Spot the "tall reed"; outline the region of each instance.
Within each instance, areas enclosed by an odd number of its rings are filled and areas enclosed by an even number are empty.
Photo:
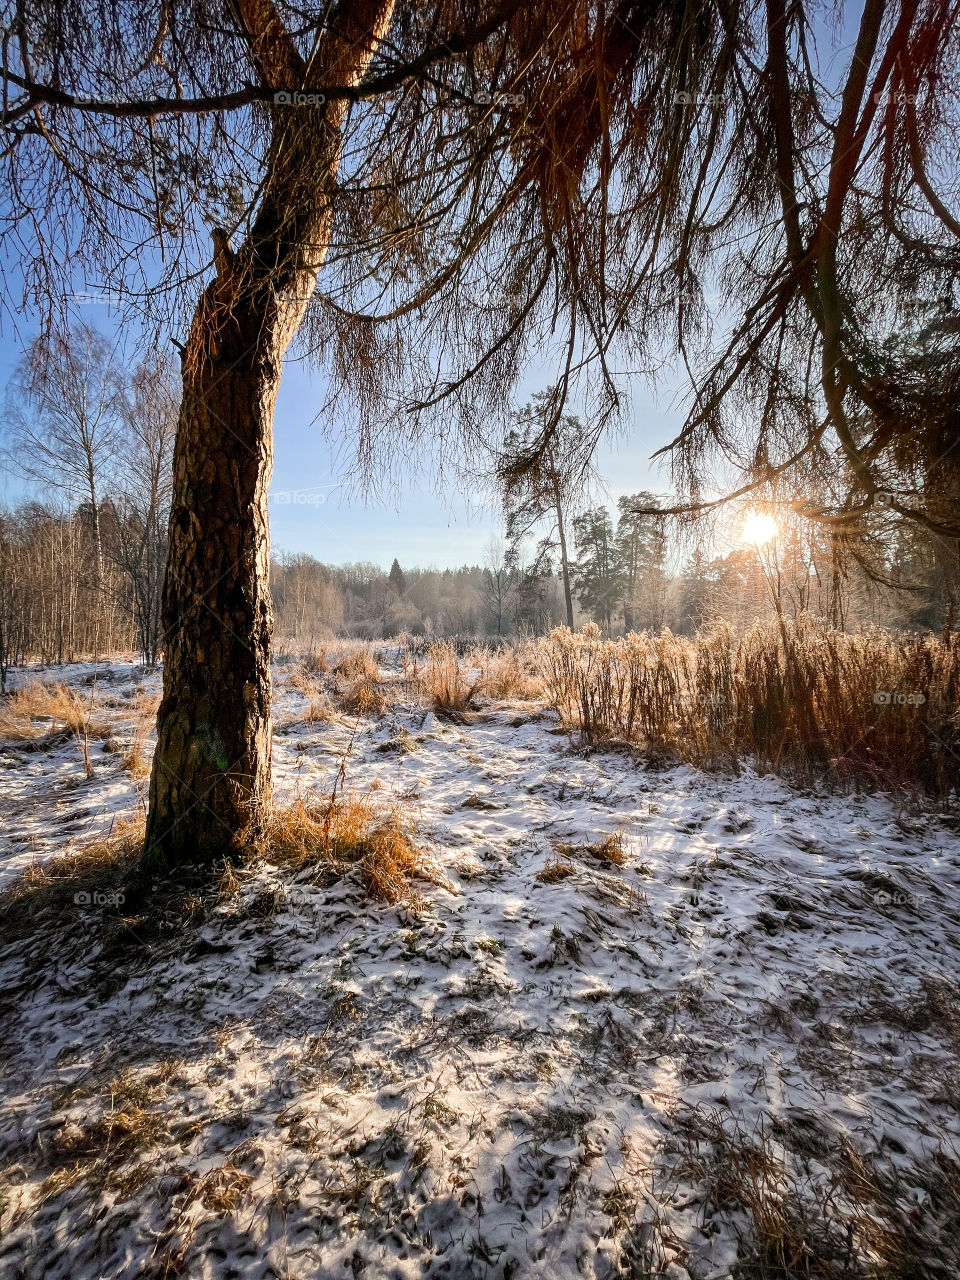
[[[911,635],[872,629],[849,635],[805,614],[796,620],[759,621],[738,636],[720,622],[689,639],[666,631],[604,638],[592,624],[576,634],[560,627],[539,643],[537,654],[543,684],[563,723],[589,741],[616,739],[637,743],[652,752],[707,767],[731,765],[750,757],[759,769],[791,775],[796,779],[889,788],[915,787],[944,798],[956,790],[960,776],[960,636]]]

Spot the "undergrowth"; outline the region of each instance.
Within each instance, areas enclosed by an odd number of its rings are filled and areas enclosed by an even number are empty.
[[[309,865],[338,877],[356,868],[365,890],[373,899],[393,903],[412,898],[411,881],[416,878],[429,878],[429,870],[422,851],[413,838],[413,832],[398,809],[379,807],[366,796],[350,793],[335,797],[300,797],[285,806],[271,805],[259,813],[247,833],[241,835],[239,843],[250,855],[297,870]]]
[[[947,800],[960,784],[960,635],[906,635],[873,629],[854,634],[837,631],[806,615],[796,620],[760,621],[739,637],[720,622],[689,639],[667,631],[603,638],[592,624],[577,634],[561,627],[539,642],[537,652],[547,696],[565,724],[588,742],[619,740],[638,744],[655,756],[665,756],[703,767],[733,767],[749,756],[759,770],[785,774],[802,783],[856,784],[883,789],[915,789]]]

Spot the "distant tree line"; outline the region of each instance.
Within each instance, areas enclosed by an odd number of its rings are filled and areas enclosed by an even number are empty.
[[[887,568],[890,585],[876,582],[854,564],[835,571],[828,543],[813,545],[796,530],[782,530],[776,550],[741,546],[717,555],[695,545],[682,552],[666,518],[636,514],[656,503],[655,495],[640,493],[620,499],[615,511],[599,503],[572,519],[569,577],[575,627],[592,620],[611,633],[667,627],[686,636],[719,615],[738,627],[781,610],[789,617],[808,610],[848,629],[869,622],[920,629],[940,627],[949,617],[949,591],[937,578],[939,560],[918,535],[895,543]],[[97,536],[90,506],[33,502],[0,514],[0,668],[30,660],[57,663],[117,651],[138,651],[145,662],[154,662],[161,647],[159,597],[162,580],[162,540],[167,512],[162,502],[155,513],[108,496],[97,505],[102,571],[97,579]],[[536,546],[493,538],[483,563],[445,569],[402,567],[396,559],[390,570],[363,562],[332,567],[305,553],[276,556],[270,570],[278,647],[297,651],[335,636],[374,640],[405,632],[417,636],[477,636],[495,640],[542,634],[567,621],[566,591],[557,559]]]

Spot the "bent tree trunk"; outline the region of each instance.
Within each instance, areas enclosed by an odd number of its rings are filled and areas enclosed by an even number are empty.
[[[167,570],[163,595],[164,671],[156,751],[152,770],[144,865],[161,869],[187,862],[208,862],[233,850],[237,834],[269,799],[271,736],[268,494],[272,467],[272,421],[284,355],[302,319],[326,251],[346,103],[341,99],[322,108],[275,106],[262,200],[249,234],[235,253],[223,231],[214,231],[216,277],[201,296],[183,355],[184,390],[176,440]],[[340,0],[307,67],[269,0],[237,0],[255,68],[263,85],[320,88],[325,84],[357,84],[389,25],[393,0]]]
[[[271,738],[269,661],[272,618],[269,592],[268,494],[272,468],[272,422],[282,356],[261,328],[262,317],[234,315],[222,340],[212,342],[210,308],[201,306],[185,356],[184,392],[174,458],[174,491],[163,607],[164,649],[164,694],[158,718],[158,738],[151,787],[147,850],[150,861],[179,862],[227,851],[255,805],[269,799]]]

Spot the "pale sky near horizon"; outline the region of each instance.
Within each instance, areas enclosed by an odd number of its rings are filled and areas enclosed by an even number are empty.
[[[447,478],[441,489],[408,474],[400,462],[397,486],[375,500],[365,500],[356,485],[336,483],[342,474],[331,443],[314,421],[311,407],[323,401],[324,376],[294,363],[286,367],[275,418],[275,461],[270,513],[273,545],[275,552],[306,552],[327,563],[370,561],[388,568],[395,555],[404,567],[449,567],[482,563],[490,538],[502,530],[499,515],[484,494]],[[659,403],[639,381],[619,437],[601,446],[596,462],[606,484],[611,506],[619,496],[645,489],[664,493],[669,487],[668,470],[649,463],[649,455],[675,436],[683,415],[672,405],[677,389],[665,384]],[[548,384],[550,370],[533,370],[524,383],[532,391]]]

